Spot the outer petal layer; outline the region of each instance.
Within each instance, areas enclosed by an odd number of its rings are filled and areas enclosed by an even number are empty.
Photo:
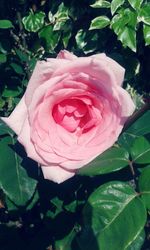
[[[25,104],[25,100],[24,95],[14,110],[9,117],[1,117],[1,119],[15,132],[18,136],[21,130],[25,120],[27,116],[27,108]]]
[[[66,170],[61,167],[57,166],[59,165],[53,166],[54,165],[50,166],[43,166],[42,168],[43,174],[45,179],[48,179],[53,181],[59,184],[72,177],[75,175],[75,172],[72,171],[72,172]]]

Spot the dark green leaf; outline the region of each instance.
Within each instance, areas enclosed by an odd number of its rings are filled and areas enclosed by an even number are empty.
[[[96,31],[85,31],[81,29],[82,30],[79,30],[75,38],[76,40],[76,41],[78,48],[83,50],[85,54],[91,53],[92,52],[96,50],[97,49],[98,41],[97,43],[98,39],[98,35]]]
[[[35,14],[34,14],[32,10],[29,15],[24,17],[22,20],[23,23],[26,30],[30,32],[36,32],[43,27],[44,23],[45,13],[41,11]]]
[[[55,249],[60,250],[71,250],[72,248],[71,246],[73,238],[74,238],[76,233],[74,229],[69,233],[69,234],[62,239],[61,240],[57,240],[55,243]]]
[[[145,135],[150,133],[150,127],[148,122],[146,122],[150,120],[150,111],[148,111],[142,116],[132,125],[123,133],[122,134],[119,138],[119,144],[125,148],[129,151],[135,139],[140,136]]]
[[[22,92],[22,88],[18,87],[13,87],[15,88],[8,88],[10,89],[7,88],[6,87],[2,93],[2,96],[7,98],[10,97],[15,97],[19,96]]]
[[[110,19],[106,16],[101,16],[97,17],[91,21],[91,24],[89,30],[97,29],[101,29],[104,28],[109,25],[110,21]]]
[[[145,164],[150,163],[150,144],[144,137],[141,137],[137,138],[134,142],[132,148],[131,146],[131,151],[132,161],[139,164]]]
[[[112,15],[115,13],[118,8],[124,4],[125,0],[112,0],[111,5],[111,11]]]
[[[0,118],[0,137],[1,135],[5,135],[5,134],[13,136],[14,133],[13,132]]]
[[[53,51],[57,45],[59,41],[60,37],[60,32],[53,31],[53,28],[50,24],[49,26],[45,26],[38,34],[40,38],[42,41],[44,48],[45,46],[46,51]]]
[[[12,200],[15,204],[19,206],[23,206],[27,204],[27,203],[31,198],[34,192],[36,187],[37,181],[36,181],[28,176],[26,171],[21,165],[21,159],[14,150],[13,148],[15,144],[15,140],[14,140],[13,136],[6,136],[6,137],[0,140],[0,185],[3,190],[10,200]]]
[[[11,63],[10,65],[17,74],[24,74],[25,73],[21,65],[20,65],[16,63]]]
[[[128,250],[141,250],[141,248],[144,242],[145,238],[145,231],[143,231],[145,230],[141,231],[141,233],[136,236],[134,240],[135,241],[132,241],[130,245],[125,249]]]
[[[104,174],[120,170],[128,165],[128,157],[129,157],[128,153],[125,149],[116,147],[116,148],[114,147],[109,149],[102,154],[97,157],[92,161],[89,163],[84,167],[79,170],[79,174],[86,175],[94,176],[95,175]]]
[[[83,229],[83,236],[86,231],[86,238],[82,237],[79,241],[80,249],[89,250],[94,249],[93,246],[94,245],[96,249],[106,250],[111,249],[111,250],[122,249],[131,249],[132,243],[134,243],[136,238],[141,235],[143,229],[146,222],[146,210],[144,205],[142,201],[138,196],[136,192],[127,184],[122,182],[116,182],[114,181],[103,185],[93,192],[89,198],[87,203],[83,211],[84,220],[85,226],[85,232]],[[87,234],[86,229],[89,230],[89,234]]]
[[[103,0],[96,0],[96,2],[94,4],[90,5],[92,8],[110,8],[110,2]]]
[[[139,189],[142,195],[142,198],[148,210],[149,209],[150,211],[150,165],[146,167],[142,170],[142,173],[139,178]]]
[[[7,56],[4,54],[0,54],[0,64],[3,63],[5,63],[7,60]]]
[[[70,39],[72,34],[71,30],[68,30],[63,32],[63,36],[62,40],[63,42],[64,48],[67,48],[69,42],[69,38]]]
[[[5,29],[14,28],[14,27],[11,21],[9,20],[0,20],[0,29]]]
[[[146,47],[148,45],[150,45],[150,26],[145,24],[144,26],[143,24],[143,30],[145,42]]]

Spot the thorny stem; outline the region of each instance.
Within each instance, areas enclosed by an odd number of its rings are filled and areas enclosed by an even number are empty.
[[[140,109],[134,113],[133,114],[127,121],[125,124],[125,125],[122,132],[124,132],[126,130],[139,118],[147,111],[150,110],[150,100],[146,100],[148,101],[140,108],[142,109]]]

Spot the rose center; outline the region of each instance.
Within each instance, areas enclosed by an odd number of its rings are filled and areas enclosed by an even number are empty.
[[[56,123],[60,125],[68,131],[70,132],[81,131],[85,133],[86,132],[94,126],[97,119],[95,115],[93,114],[92,109],[92,105],[88,105],[81,100],[77,99],[66,99],[59,103],[54,106],[52,114],[53,114],[53,117]]]

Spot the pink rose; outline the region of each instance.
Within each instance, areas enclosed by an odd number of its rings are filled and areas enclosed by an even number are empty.
[[[116,62],[104,54],[99,54],[87,57],[77,57],[67,51],[61,51],[58,55],[56,59],[51,58],[46,61],[39,61],[37,63],[25,93],[18,105],[8,118],[2,118],[15,132],[18,136],[18,140],[24,146],[28,156],[41,164],[43,173],[45,178],[60,183],[73,176],[77,170],[85,165],[114,144],[120,133],[126,120],[133,112],[135,107],[128,93],[121,87],[124,77],[124,69]]]

